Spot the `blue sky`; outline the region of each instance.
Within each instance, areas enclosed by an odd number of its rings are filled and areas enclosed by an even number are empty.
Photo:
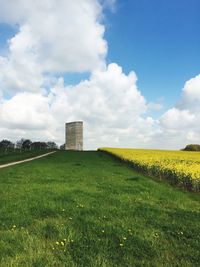
[[[147,100],[151,102],[159,102],[163,103],[165,109],[176,104],[180,97],[183,86],[186,81],[199,73],[200,65],[200,1],[196,0],[171,0],[167,1],[151,0],[151,4],[149,0],[117,0],[114,13],[109,10],[105,11],[105,18],[106,27],[105,38],[108,43],[108,52],[107,63],[115,62],[122,66],[125,73],[135,70],[138,78],[138,87]],[[8,47],[7,43],[8,39],[15,35],[17,31],[17,26],[0,23],[0,53],[5,55]],[[64,75],[66,84],[76,84],[80,81],[89,77],[89,72],[84,73],[65,73]]]
[[[167,107],[175,104],[180,96],[184,83],[189,79],[199,73],[200,65],[200,0],[171,0],[167,1],[159,0],[124,0],[122,1],[118,0],[116,6],[116,13],[107,13],[107,25],[106,38],[109,44],[108,57],[108,61],[112,62],[116,62],[122,66],[125,72],[129,72],[130,70],[134,70],[138,77],[138,85],[140,90],[149,101],[154,101],[157,99],[164,98],[164,102]]]
[[[0,139],[9,138],[13,140],[23,138],[34,138],[45,141],[50,140],[63,144],[64,140],[64,126],[65,122],[76,120],[83,120],[85,129],[85,147],[91,149],[102,146],[179,149],[190,143],[199,143],[200,135],[200,0],[194,0],[75,0],[71,1],[61,0],[50,0],[46,1],[36,0],[0,1]]]
[[[17,31],[16,26],[11,26],[7,24],[3,23],[0,23],[0,48],[1,54],[5,54],[8,48],[8,44],[7,41],[16,34]]]

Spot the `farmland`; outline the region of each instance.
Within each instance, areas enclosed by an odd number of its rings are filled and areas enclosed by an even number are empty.
[[[75,267],[82,266],[86,267],[149,266],[186,266],[199,266],[200,260],[200,199],[199,195],[175,188],[166,183],[154,180],[136,172],[130,167],[101,152],[73,152],[59,151],[50,156],[27,163],[0,170],[0,266],[24,267],[35,266],[60,267],[64,266]]]
[[[0,149],[0,165],[16,161],[24,160],[25,159],[30,158],[47,153],[51,151],[52,150],[32,150],[14,149],[16,150],[10,149]]]
[[[137,170],[142,172],[147,175],[160,178],[163,178],[167,180],[171,183],[185,188],[192,191],[200,191],[200,152],[176,151],[153,150],[133,149],[111,148],[101,148],[100,150],[111,154],[115,156],[124,161],[128,162]]]

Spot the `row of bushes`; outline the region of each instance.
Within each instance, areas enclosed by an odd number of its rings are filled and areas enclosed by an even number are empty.
[[[21,139],[16,142],[15,143],[9,140],[5,139],[4,138],[1,142],[0,140],[0,155],[5,155],[15,153],[20,153],[26,151],[46,150],[51,150],[58,149],[58,147],[56,143],[54,142],[41,142],[39,141],[33,142],[29,139]]]

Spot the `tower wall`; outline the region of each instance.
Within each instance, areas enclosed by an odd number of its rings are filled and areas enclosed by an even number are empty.
[[[67,123],[65,125],[65,149],[68,150],[83,150],[83,122],[81,121],[75,121],[77,122],[73,122]]]

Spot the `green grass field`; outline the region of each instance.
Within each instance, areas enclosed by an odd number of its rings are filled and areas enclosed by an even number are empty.
[[[28,151],[24,150],[20,151],[19,149],[14,151],[11,149],[6,152],[6,155],[4,149],[0,149],[0,165],[1,165],[12,162],[23,160],[29,158],[30,158],[43,154],[50,152],[52,151],[50,150],[34,150]]]
[[[100,267],[164,266],[169,267],[176,266],[200,266],[200,195],[187,192],[173,187],[164,182],[160,182],[141,175],[128,166],[100,152],[70,152],[60,151],[47,157],[27,163],[0,170],[0,266],[7,267],[41,266],[58,267],[66,266],[73,267]]]

